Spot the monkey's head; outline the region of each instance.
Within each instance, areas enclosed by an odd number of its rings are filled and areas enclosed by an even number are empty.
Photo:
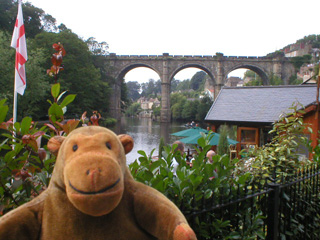
[[[120,135],[118,136],[107,128],[96,126],[80,127],[73,131],[66,137],[57,136],[50,139],[47,146],[52,153],[57,154],[57,159],[50,185],[52,184],[65,191],[70,202],[80,211],[86,214],[94,216],[101,216],[109,213],[118,206],[124,191],[124,180],[126,175],[130,174],[126,165],[126,154],[132,150],[133,146],[133,139],[128,135]]]

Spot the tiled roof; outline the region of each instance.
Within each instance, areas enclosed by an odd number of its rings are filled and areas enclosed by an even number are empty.
[[[204,119],[207,121],[244,122],[254,122],[271,123],[279,119],[279,116],[283,113],[287,113],[289,112],[288,108],[291,107],[294,102],[298,102],[305,106],[307,106],[316,101],[317,91],[316,85],[308,85],[273,86],[240,87],[223,87],[214,103]]]

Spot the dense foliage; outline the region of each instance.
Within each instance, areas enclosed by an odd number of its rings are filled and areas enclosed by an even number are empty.
[[[311,35],[305,36],[304,38],[296,41],[296,43],[310,43],[312,44],[312,48],[320,48],[320,35],[313,34]]]
[[[12,119],[5,121],[9,109],[5,99],[0,101],[0,128],[1,132],[0,157],[0,193],[1,198],[0,211],[1,215],[6,212],[30,200],[41,193],[48,186],[54,166],[55,157],[48,152],[46,148],[46,142],[51,136],[58,135],[67,134],[79,125],[80,120],[70,120],[64,123],[64,109],[74,100],[75,95],[71,95],[62,96],[65,94],[60,92],[60,84],[56,83],[51,89],[53,100],[49,100],[50,106],[47,113],[51,122],[40,127],[33,121],[31,117],[24,117],[21,122],[12,123]]]
[[[244,78],[245,80],[247,77],[248,80],[249,81],[244,84],[246,86],[259,86],[264,85],[262,80],[260,76],[256,73],[250,70],[247,70],[244,74]],[[269,79],[269,85],[282,85],[283,83],[282,79],[274,74],[272,74],[271,76],[270,74],[268,81]],[[295,84],[294,80],[296,80],[296,78],[289,83],[290,84]]]
[[[307,55],[299,56],[290,58],[291,63],[293,64],[296,70],[297,72],[303,64],[309,64],[311,62],[312,56],[308,54]]]
[[[43,10],[36,7],[27,2],[27,3],[23,4],[23,14],[25,29],[27,33],[28,37],[33,38],[38,34],[44,31],[54,31],[57,29],[56,24],[56,20],[50,15],[46,14]],[[16,19],[18,5],[18,1],[10,0],[0,0],[0,10],[1,14],[0,19],[0,30],[12,33]]]
[[[27,87],[23,97],[18,96],[18,114],[17,119],[21,120],[23,116],[31,116],[33,119],[38,120],[47,118],[46,110],[47,106],[45,102],[40,100],[50,97],[50,85],[56,81],[46,75],[46,70],[50,68],[51,64],[49,56],[55,52],[51,44],[60,42],[65,48],[68,54],[64,57],[64,69],[59,76],[59,81],[63,89],[73,93],[77,93],[78,97],[73,104],[72,112],[68,112],[69,117],[80,117],[83,112],[87,111],[91,112],[97,110],[107,117],[108,110],[110,90],[110,84],[113,80],[108,75],[109,68],[104,57],[107,52],[107,43],[97,43],[94,38],[90,38],[85,42],[63,24],[57,27],[53,17],[44,13],[44,11],[27,3],[23,5],[23,11],[27,40],[28,60],[26,64]],[[0,54],[0,83],[2,87],[0,89],[0,98],[8,98],[9,110],[9,114],[12,114],[14,78],[15,50],[10,47],[11,37],[17,12],[17,2],[8,0],[2,0],[1,5],[3,9],[3,13],[0,18],[0,41],[1,45]]]
[[[226,125],[221,125],[219,129],[219,135],[220,133],[219,141],[218,145],[217,152],[219,155],[229,154],[230,152],[228,141],[228,137],[229,127]]]
[[[295,102],[290,109],[289,113],[281,115],[279,120],[273,125],[273,129],[269,133],[274,135],[274,136],[271,142],[263,146],[249,149],[248,156],[252,157],[250,163],[253,171],[258,175],[266,175],[271,176],[275,174],[278,175],[290,175],[303,164],[307,164],[309,158],[299,152],[299,148],[306,147],[310,145],[310,144],[305,131],[309,132],[312,131],[310,127],[303,123],[303,110],[299,110],[302,106]],[[313,151],[309,146],[309,151]],[[264,165],[264,169],[260,167]]]
[[[172,118],[176,120],[181,120],[190,121],[194,120],[199,121],[203,121],[212,104],[212,100],[207,96],[202,97],[204,98],[196,99],[188,99],[184,94],[180,93],[174,93],[170,95],[171,99],[171,104]]]

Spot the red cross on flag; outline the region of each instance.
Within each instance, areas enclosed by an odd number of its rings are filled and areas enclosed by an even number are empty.
[[[23,95],[26,87],[26,83],[25,64],[27,60],[27,51],[25,35],[25,30],[24,26],[22,8],[21,4],[21,0],[19,0],[18,8],[18,12],[16,21],[13,34],[11,43],[11,47],[15,48],[16,50],[15,72],[15,92],[20,93],[18,94]]]

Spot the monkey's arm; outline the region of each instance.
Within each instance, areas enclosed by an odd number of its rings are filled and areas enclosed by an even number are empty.
[[[21,206],[14,210],[6,214],[0,218],[0,239],[11,240],[38,240],[40,236],[41,226],[41,215],[39,211],[42,207],[42,204],[28,204]]]

